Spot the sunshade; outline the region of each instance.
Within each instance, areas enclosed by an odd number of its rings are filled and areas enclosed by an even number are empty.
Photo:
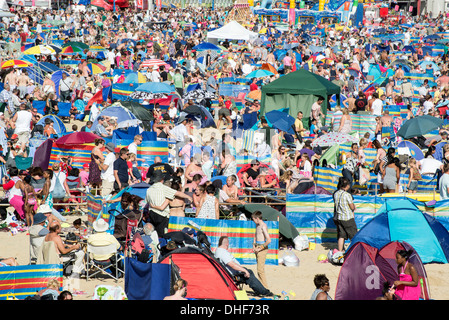
[[[68,145],[80,145],[86,143],[91,143],[95,141],[95,139],[97,139],[100,137],[95,134],[91,132],[76,132],[69,134],[62,137],[56,140],[55,143],[59,144]]]
[[[262,213],[263,220],[274,221],[279,221],[279,231],[285,238],[294,239],[300,234],[297,230],[287,218],[277,210],[267,205],[261,204],[247,204],[240,207],[245,211],[252,213],[258,211]]]
[[[72,55],[83,52],[84,49],[81,48],[76,46],[67,46],[62,48],[60,55]]]
[[[27,61],[15,59],[10,59],[12,60],[8,60],[1,63],[1,69],[4,69],[13,67],[17,67],[21,68],[24,67],[28,67],[32,65],[32,63],[27,62]]]
[[[76,47],[80,48],[84,50],[85,49],[89,49],[89,45],[86,44],[82,42],[76,41],[72,41],[64,44],[61,46],[64,48],[69,46]]]
[[[158,67],[167,65],[167,63],[159,59],[150,59],[143,61],[141,64],[141,68],[147,68],[151,69],[155,66],[157,66]]]
[[[171,85],[166,83],[160,82],[148,82],[140,85],[136,88],[136,91],[139,91],[153,93],[171,93],[175,92],[175,88]]]
[[[203,89],[195,89],[197,90],[190,91],[186,93],[183,97],[183,99],[190,100],[190,99],[195,100],[211,99],[215,98],[215,95],[213,93]]]
[[[277,110],[273,110],[271,111],[266,113],[265,116],[266,120],[275,128],[282,131],[286,132],[290,134],[295,134],[295,133],[292,126],[294,125],[295,119],[295,118],[284,112]]]
[[[106,66],[103,65],[98,63],[89,63],[87,66],[93,75],[94,74],[100,74],[106,72],[107,70]]]
[[[30,55],[40,55],[55,54],[56,52],[52,47],[45,45],[37,45],[25,50],[23,54]]]
[[[314,147],[318,146],[325,147],[336,145],[340,145],[346,143],[354,143],[358,142],[358,138],[349,134],[336,132],[331,132],[329,133],[321,136],[314,140],[313,141],[311,145]]]
[[[260,102],[261,98],[261,90],[252,90],[254,91],[251,91],[246,95],[245,99],[254,100],[259,100]]]
[[[249,73],[245,78],[249,78],[247,79],[254,78],[262,78],[267,76],[271,76],[275,74],[274,73],[270,71],[261,69],[257,69]]]
[[[398,129],[397,135],[405,139],[422,136],[442,126],[444,121],[442,119],[427,115],[422,115],[424,116],[419,116],[408,120],[404,122],[399,130]]]
[[[89,51],[96,52],[107,51],[107,49],[101,46],[95,45],[89,47]]]

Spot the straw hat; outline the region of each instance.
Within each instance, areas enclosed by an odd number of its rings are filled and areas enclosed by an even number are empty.
[[[93,229],[97,232],[104,232],[108,230],[109,226],[104,219],[101,218],[97,220],[93,223]]]

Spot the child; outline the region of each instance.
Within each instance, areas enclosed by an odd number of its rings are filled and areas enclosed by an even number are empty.
[[[134,153],[130,153],[129,155],[128,168],[129,174],[133,183],[137,183],[141,182],[142,178],[142,176],[138,168],[137,167],[137,157]]]
[[[81,178],[81,182],[82,186],[86,186],[88,185],[89,169],[89,164],[87,163],[86,162],[83,166],[82,170],[80,171],[79,176]]]
[[[409,172],[409,179],[407,187],[409,193],[416,193],[418,185],[418,181],[422,179],[420,172],[418,168],[416,159],[412,157],[409,161],[409,167],[410,165]]]
[[[30,184],[31,180],[31,175],[26,175],[23,180],[26,194],[25,195],[25,202],[24,206],[25,212],[26,223],[28,227],[31,227],[33,224],[34,219],[33,219],[35,211],[37,210],[38,204],[37,200],[37,196],[34,189]]]
[[[227,177],[226,183],[223,187],[223,191],[225,191],[229,198],[234,199],[238,199],[238,189],[236,185],[235,184],[237,180],[236,176],[234,175],[232,175]]]
[[[316,119],[312,119],[310,129],[310,136],[314,138],[318,137],[320,132],[319,128],[317,126],[317,121]]]

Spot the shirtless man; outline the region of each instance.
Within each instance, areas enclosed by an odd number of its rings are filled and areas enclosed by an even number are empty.
[[[382,127],[391,127],[393,120],[392,116],[390,115],[388,110],[385,110],[383,115],[380,120],[382,125]]]
[[[262,219],[262,213],[259,211],[255,211],[251,216],[251,218],[256,225],[256,229],[255,233],[253,246],[253,250],[256,256],[257,262],[257,272],[260,280],[264,287],[268,288],[265,273],[265,264],[266,256],[268,252],[268,247],[271,242],[271,239],[268,232],[268,228],[266,224]]]
[[[4,84],[9,84],[10,88],[10,91],[14,90],[17,86],[17,77],[16,70],[14,69],[8,73],[5,77]]]
[[[27,93],[27,88],[30,84],[30,79],[26,70],[23,70],[21,75],[17,78],[17,83],[19,91],[19,96],[22,100],[24,98]]]

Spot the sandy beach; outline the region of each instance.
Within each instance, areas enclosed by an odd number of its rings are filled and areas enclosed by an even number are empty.
[[[318,262],[317,257],[322,253],[327,254],[328,250],[335,248],[335,243],[323,243],[316,246],[315,250],[294,251],[300,261],[299,267],[287,267],[283,265],[273,266],[266,266],[267,277],[271,291],[280,295],[283,291],[287,292],[290,300],[308,300],[314,290],[313,278],[315,274],[324,273],[329,278],[331,287],[330,294],[332,298],[335,296],[335,290],[341,266],[336,266],[329,263],[322,263]],[[0,243],[2,243],[0,254],[1,257],[16,257],[19,265],[28,264],[29,260],[29,236],[27,232],[23,232],[13,235],[9,232],[0,232]],[[426,264],[425,267],[427,272],[430,288],[431,298],[435,300],[449,300],[449,280],[447,276],[449,269],[449,264]],[[70,289],[74,292],[74,300],[92,300],[94,293],[95,286],[100,284],[113,285],[118,285],[124,289],[124,278],[116,283],[113,279],[96,278],[88,281],[83,277],[77,282],[64,277],[64,287],[71,285]],[[87,215],[69,215],[66,222],[70,223],[75,219],[79,217],[85,222],[87,219]],[[247,265],[247,267],[256,272],[256,265]],[[279,251],[279,258],[285,253],[285,249]]]

